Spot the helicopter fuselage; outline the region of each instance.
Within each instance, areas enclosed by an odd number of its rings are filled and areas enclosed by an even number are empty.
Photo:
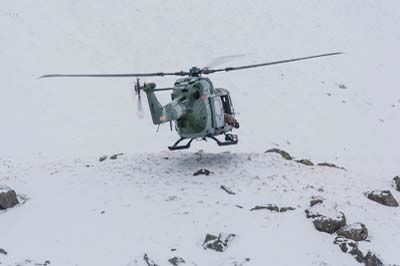
[[[232,131],[232,126],[225,121],[225,113],[234,117],[234,111],[228,90],[214,87],[210,79],[202,77],[189,77],[176,80],[171,95],[172,101],[166,105],[162,106],[155,95],[156,89],[155,83],[149,83],[145,85],[144,90],[146,93],[152,117],[153,123],[157,125],[168,122],[175,121],[175,127],[181,138],[188,138],[193,139],[219,135],[227,132]]]

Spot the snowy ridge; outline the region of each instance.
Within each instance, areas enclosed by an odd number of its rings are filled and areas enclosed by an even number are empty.
[[[6,182],[21,193],[29,194],[31,198],[26,204],[2,215],[0,222],[1,245],[9,254],[0,258],[11,265],[26,258],[37,262],[49,260],[55,265],[134,265],[145,253],[159,265],[168,265],[168,259],[178,255],[194,265],[231,265],[235,262],[242,262],[249,258],[248,265],[262,265],[267,262],[277,265],[357,265],[355,260],[333,245],[334,236],[316,231],[304,213],[312,196],[319,195],[337,204],[337,209],[344,212],[349,223],[362,222],[369,228],[371,242],[361,242],[362,246],[374,251],[387,263],[398,263],[397,248],[400,244],[399,221],[399,209],[382,206],[367,199],[362,193],[372,188],[390,188],[390,180],[369,178],[352,171],[319,166],[308,166],[281,158],[279,154],[265,153],[199,153],[148,153],[125,155],[117,159],[100,162],[95,158],[56,161],[49,163],[30,165],[6,171],[0,174],[16,177]],[[238,235],[224,253],[202,249],[202,243],[206,234],[233,233]],[[269,203],[297,208],[293,211],[278,213],[267,210],[249,211],[252,207]],[[212,172],[209,176],[203,175],[193,176],[194,171],[205,167]],[[220,188],[222,184],[236,193],[232,196]],[[15,236],[23,237],[23,241],[15,241]],[[395,197],[400,198],[400,193],[394,192]]]

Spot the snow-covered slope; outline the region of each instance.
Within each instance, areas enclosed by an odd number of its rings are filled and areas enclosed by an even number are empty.
[[[253,265],[263,265],[268,258],[277,265],[288,265],[295,260],[303,265],[352,265],[357,263],[332,245],[331,236],[317,233],[303,215],[304,208],[315,188],[324,187],[324,195],[339,204],[350,220],[365,222],[371,231],[371,247],[389,263],[400,263],[394,247],[399,246],[398,210],[375,207],[361,194],[367,190],[390,188],[390,180],[400,173],[400,97],[398,67],[400,59],[400,3],[395,0],[378,1],[364,0],[323,2],[315,0],[281,1],[227,1],[162,1],[77,1],[19,1],[3,0],[0,9],[0,160],[0,185],[10,186],[30,199],[22,207],[0,214],[0,247],[9,250],[8,260],[13,263],[20,259],[33,258],[41,263],[47,257],[62,265],[127,265],[144,251],[162,265],[173,247],[199,265],[217,265],[249,256]],[[278,60],[342,50],[344,55],[265,68],[210,76],[216,86],[230,89],[241,127],[238,131],[240,144],[234,147],[220,148],[213,143],[193,142],[193,151],[173,154],[164,150],[179,137],[165,126],[157,133],[148,113],[143,121],[136,118],[131,79],[60,79],[36,80],[39,75],[51,73],[114,73],[188,70],[192,65],[205,66],[217,56],[247,54],[224,65],[229,66]],[[301,158],[309,158],[321,162],[327,161],[345,167],[348,171],[320,168],[310,168],[262,154],[270,147],[282,148]],[[238,238],[226,253],[217,255],[200,249],[205,233],[217,233],[221,231],[237,233]],[[265,203],[289,204],[297,207],[296,211],[280,214],[248,212],[253,205]],[[121,160],[96,164],[99,155],[125,152]],[[214,175],[199,178],[190,175],[201,166],[214,171]],[[174,78],[149,78],[161,87],[172,86]],[[239,192],[234,196],[226,195],[218,188],[223,182]],[[207,156],[199,163],[194,152],[202,148]],[[159,95],[165,103],[170,98],[167,92]],[[244,205],[243,209],[235,208],[235,204]]]
[[[177,256],[197,265],[232,265],[250,258],[248,265],[326,265],[338,266],[359,265],[352,257],[341,252],[338,246],[333,244],[334,236],[316,231],[304,212],[312,196],[319,195],[337,204],[337,209],[345,213],[348,223],[363,222],[368,226],[370,242],[362,242],[363,247],[379,254],[386,263],[399,263],[398,251],[400,235],[398,228],[400,217],[399,209],[382,206],[365,198],[363,192],[376,188],[390,188],[390,182],[378,180],[349,171],[320,166],[310,167],[291,161],[285,160],[278,155],[261,153],[228,153],[212,154],[200,153],[167,153],[153,154],[143,153],[100,162],[92,158],[56,161],[40,164],[10,165],[9,170],[2,172],[2,181],[27,194],[30,199],[25,204],[1,214],[0,245],[8,251],[10,255],[0,257],[7,265],[27,259],[42,263],[49,259],[53,265],[136,265],[135,260],[141,261],[145,253],[159,265],[169,265],[168,259]],[[202,243],[207,233],[233,233],[238,235],[224,253],[202,249]],[[293,208],[297,210],[278,213],[267,210],[249,211],[253,207],[270,203]],[[204,167],[213,172],[209,175],[193,176],[194,171]],[[221,184],[237,194],[231,195],[221,189]],[[398,191],[395,196],[400,198]]]

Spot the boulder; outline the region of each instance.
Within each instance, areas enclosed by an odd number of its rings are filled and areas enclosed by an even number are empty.
[[[342,251],[342,252],[347,253],[351,255],[360,263],[364,262],[364,255],[362,251],[358,248],[358,246],[357,242],[343,238],[344,237],[336,237],[335,241],[334,239],[334,244],[338,245]]]
[[[314,166],[314,164],[311,160],[305,159],[299,159],[301,160],[296,160],[296,162],[309,166]]]
[[[366,240],[368,236],[368,230],[364,224],[360,223],[356,223],[352,224],[344,226],[337,231],[337,235],[345,237],[345,238],[353,240],[358,241]]]
[[[400,192],[400,176],[397,176],[393,178],[393,181],[395,189]]]
[[[276,148],[272,148],[274,149],[270,149],[264,152],[267,153],[276,153],[280,154],[283,158],[287,160],[291,160],[293,159],[289,153],[283,150],[278,149]]]
[[[335,233],[337,231],[342,227],[346,225],[346,220],[345,216],[342,212],[341,215],[334,217],[330,217],[322,216],[318,217],[313,220],[313,223],[315,227],[318,231],[325,232],[331,234]]]
[[[120,153],[112,155],[110,157],[111,160],[116,160],[118,157],[123,155],[123,153]]]
[[[384,266],[384,265],[380,258],[376,255],[370,251],[369,251],[365,257],[364,258],[364,265],[367,266]]]
[[[2,209],[6,209],[11,208],[13,207],[19,203],[17,197],[16,192],[10,188],[5,186],[0,186],[0,210]]]
[[[186,263],[184,259],[180,257],[174,257],[172,259],[171,257],[168,261],[173,265],[176,266],[185,265]]]
[[[200,169],[194,173],[193,172],[193,176],[204,175],[209,176],[211,172],[207,169],[203,169],[205,168],[201,169]]]
[[[313,218],[313,223],[315,227],[318,231],[325,232],[330,234],[334,233],[342,227],[346,225],[346,219],[344,213],[340,212],[336,210],[336,204],[330,204],[328,202],[324,203],[317,204],[305,210],[306,216],[308,218]]]
[[[6,255],[9,253],[7,251],[2,248],[0,248],[0,254]]]
[[[275,204],[269,204],[261,206],[256,206],[249,210],[252,211],[266,209],[272,211],[280,212],[278,211],[280,210],[279,207]]]
[[[297,208],[291,207],[282,207],[279,209],[280,210],[278,211],[282,213],[283,212],[295,210]]]
[[[375,191],[367,192],[366,194],[367,198],[374,201],[386,206],[393,207],[398,207],[399,205],[398,203],[392,194],[391,191],[387,190],[373,190]]]
[[[326,198],[324,198],[321,196],[312,196],[312,197],[310,201],[310,206],[312,207],[317,204],[322,204],[325,199]]]
[[[103,155],[105,156],[101,156],[99,159],[99,162],[105,161],[107,159],[107,155]]]
[[[323,163],[319,163],[316,165],[321,166],[322,166],[341,169],[345,170],[344,169],[346,168],[340,167],[332,163],[324,162]]]
[[[148,265],[146,266],[159,266],[152,260],[151,260],[147,254],[144,254],[143,258],[144,262]]]
[[[228,247],[229,243],[237,236],[234,234],[230,234],[221,233],[218,237],[210,234],[207,234],[203,243],[203,248],[206,249],[211,249],[220,252],[224,252]]]

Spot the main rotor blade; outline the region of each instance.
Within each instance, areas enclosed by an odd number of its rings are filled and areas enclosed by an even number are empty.
[[[334,53],[330,53],[305,57],[298,58],[285,60],[271,62],[256,64],[243,66],[235,67],[229,67],[221,69],[204,69],[201,74],[211,74],[217,72],[239,70],[253,68],[266,66],[291,62],[316,58],[321,57],[337,55],[342,54],[342,52],[336,52]]]
[[[137,74],[139,73],[133,74],[50,74],[41,76],[37,79],[47,78],[62,77],[88,77],[115,78],[124,78],[135,77],[139,77],[166,76],[185,76],[189,74],[188,72],[180,71],[181,72],[166,73],[162,72],[154,73],[147,73]]]

